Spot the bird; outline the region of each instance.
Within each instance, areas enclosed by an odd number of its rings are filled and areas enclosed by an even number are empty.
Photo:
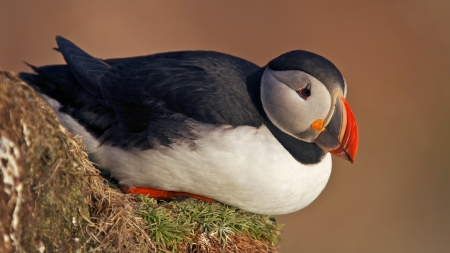
[[[173,196],[191,196],[210,201],[214,201],[259,214],[279,215],[295,212],[307,206],[317,198],[328,182],[332,167],[331,154],[354,163],[358,146],[358,129],[354,115],[346,99],[347,84],[342,74],[332,62],[317,54],[303,50],[294,50],[278,56],[262,67],[244,59],[220,52],[199,50],[166,52],[126,58],[101,59],[92,56],[64,37],[56,36],[56,42],[66,64],[37,67],[29,64],[34,73],[20,73],[19,77],[31,86],[55,111],[61,123],[72,133],[80,135],[90,159],[117,179],[124,192],[142,194],[161,199]]]

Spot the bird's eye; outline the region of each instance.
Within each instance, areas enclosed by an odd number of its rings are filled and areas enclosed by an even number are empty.
[[[308,84],[306,87],[301,89],[297,91],[297,93],[301,98],[305,100],[311,96],[311,84]]]

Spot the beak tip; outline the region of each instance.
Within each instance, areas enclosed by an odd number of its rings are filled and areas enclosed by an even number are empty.
[[[341,148],[340,149],[332,151],[330,151],[330,153],[338,157],[351,162],[353,164],[355,159],[356,153],[356,151],[351,153],[347,152],[349,151]]]

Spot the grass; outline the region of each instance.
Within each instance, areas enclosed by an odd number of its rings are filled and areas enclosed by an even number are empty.
[[[150,236],[160,250],[166,250],[177,251],[177,246],[199,234],[205,233],[210,237],[215,237],[224,247],[232,235],[242,235],[249,236],[257,240],[267,239],[273,245],[277,245],[280,239],[279,232],[281,229],[281,225],[277,224],[272,216],[262,215],[246,212],[236,208],[217,203],[211,203],[191,198],[185,200],[181,202],[177,201],[165,202],[158,203],[153,199],[143,196],[139,196],[141,206],[137,214],[144,219],[150,232]]]

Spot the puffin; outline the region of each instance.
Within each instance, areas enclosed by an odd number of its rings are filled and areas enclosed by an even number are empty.
[[[181,51],[160,53],[144,56],[103,60],[92,56],[65,38],[56,36],[57,48],[65,60],[66,65],[30,66],[35,73],[19,73],[20,78],[30,85],[55,111],[62,125],[75,135],[80,135],[90,159],[102,169],[109,171],[127,193],[143,194],[153,198],[162,199],[178,196],[191,196],[209,201],[215,201],[258,214],[278,215],[292,213],[305,207],[318,197],[328,182],[332,167],[331,154],[354,163],[358,145],[358,129],[354,115],[346,99],[347,85],[341,73],[333,63],[320,55],[302,50],[296,50],[282,54],[262,67],[251,62],[228,54],[211,51]]]

